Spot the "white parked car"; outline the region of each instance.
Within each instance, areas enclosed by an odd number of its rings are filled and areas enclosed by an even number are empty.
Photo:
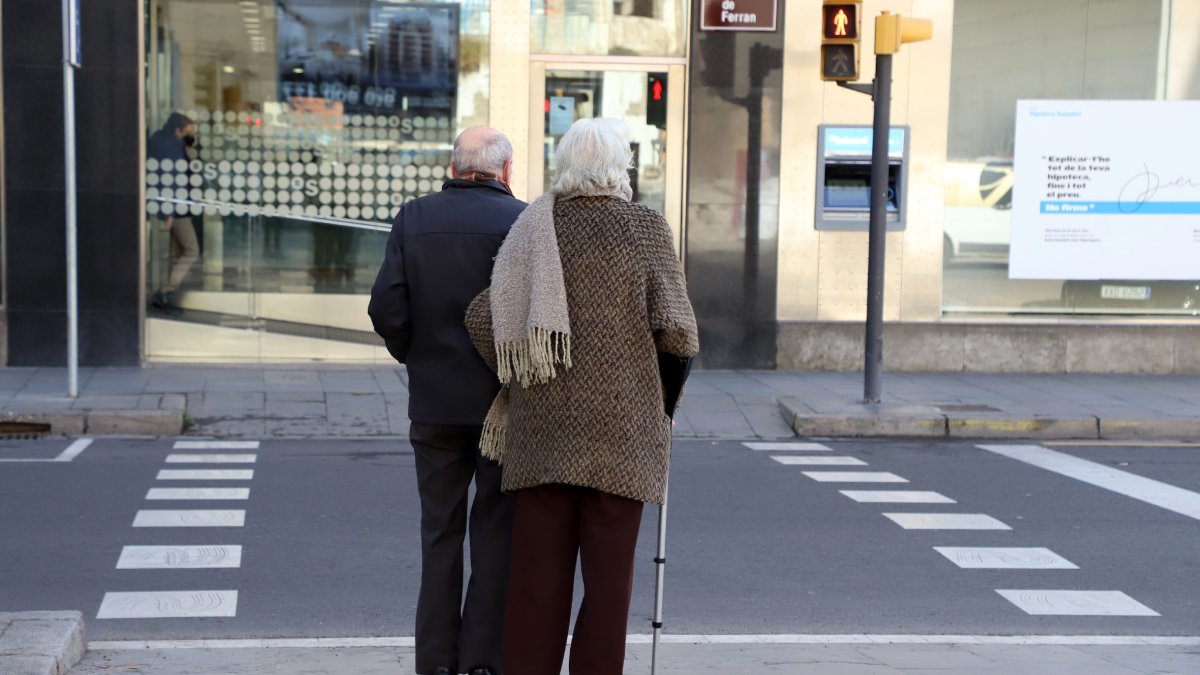
[[[1013,176],[1012,160],[994,159],[966,162],[958,161],[946,162],[945,174],[944,256],[946,260],[961,256],[982,256],[1007,258],[1010,240]]]

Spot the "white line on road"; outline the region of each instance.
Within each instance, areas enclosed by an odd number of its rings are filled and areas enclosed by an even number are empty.
[[[997,590],[996,592],[1030,615],[1063,616],[1136,616],[1159,617],[1158,613],[1120,591],[1035,590]]]
[[[958,502],[937,492],[927,491],[907,491],[903,490],[887,491],[871,491],[839,490],[840,493],[860,503],[894,503],[953,504]]]
[[[169,463],[255,463],[257,458],[257,454],[169,454],[164,462]]]
[[[751,450],[760,451],[830,451],[831,449],[823,444],[810,442],[744,442],[743,445]]]
[[[114,619],[216,617],[236,617],[238,594],[237,590],[226,590],[216,591],[206,590],[202,591],[173,591],[106,593],[97,615],[97,619]]]
[[[78,456],[93,443],[93,439],[87,438],[79,438],[70,445],[53,461],[62,462],[70,462]]]
[[[867,463],[854,457],[844,456],[804,456],[789,455],[785,456],[771,456],[772,460],[784,465],[834,466],[866,466]]]
[[[868,483],[908,483],[908,480],[893,473],[887,472],[847,472],[825,471],[803,471],[803,475],[819,482]]]
[[[260,445],[260,441],[235,441],[197,440],[182,440],[174,442],[173,449],[178,450],[199,450],[204,449],[211,450],[222,449],[227,450],[238,449],[251,450],[258,449]]]
[[[241,545],[214,545],[210,546],[124,546],[117,564],[117,569],[178,569],[237,568],[241,566],[242,549]]]
[[[55,458],[6,458],[0,459],[0,462],[17,463],[35,463],[58,462],[71,462],[93,443],[93,439],[87,438],[81,438],[74,441]]]
[[[920,513],[884,513],[883,515],[907,530],[1011,530],[1012,528],[1000,521],[990,516],[983,514]]]
[[[1075,570],[1080,568],[1061,556],[1046,548],[1035,547],[1027,548],[959,547],[933,547],[937,551],[962,569],[1052,569]]]
[[[160,470],[157,475],[157,480],[251,480],[254,475],[254,470]]]
[[[134,527],[243,527],[245,523],[245,510],[138,510],[132,525]]]
[[[1044,635],[1007,636],[1003,635],[931,635],[811,634],[743,634],[721,635],[663,634],[659,641],[668,644],[729,644],[733,645],[774,644],[874,644],[977,645],[1164,646],[1188,647],[1200,646],[1200,636]],[[415,638],[403,637],[285,638],[259,639],[229,639],[90,641],[86,649],[97,651],[193,649],[323,648],[410,648],[415,646]],[[649,644],[653,636],[646,634],[630,634],[625,638],[628,644]]]
[[[1144,477],[1035,445],[980,445],[979,448],[1014,459],[1175,512],[1200,521],[1200,494]]]
[[[150,488],[146,496],[146,500],[248,500],[250,492],[250,488]]]

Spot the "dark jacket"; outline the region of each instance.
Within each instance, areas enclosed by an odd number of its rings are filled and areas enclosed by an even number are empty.
[[[499,183],[452,179],[443,184],[442,191],[405,203],[394,220],[384,260],[374,286],[368,311],[374,326],[394,358],[408,367],[410,396],[409,415],[412,422],[451,425],[481,425],[499,388],[497,378],[474,348],[463,322],[467,306],[476,295],[489,286],[493,261],[509,229],[526,204],[510,195]]]

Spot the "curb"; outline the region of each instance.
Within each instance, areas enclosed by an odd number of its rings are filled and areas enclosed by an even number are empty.
[[[83,613],[76,611],[0,613],[0,670],[7,675],[64,675],[82,659],[85,652]]]
[[[969,416],[941,412],[932,406],[848,404],[846,413],[815,413],[798,399],[782,396],[777,402],[785,423],[800,437],[818,436],[839,438],[884,437],[942,439],[1127,439],[1200,440],[1200,418],[1106,419],[1093,416],[1079,417],[1051,417],[996,414]]]
[[[9,411],[0,413],[0,422],[23,422],[49,425],[49,434],[59,436],[79,436],[83,435],[104,436],[109,435],[176,436],[183,432],[183,410],[124,410],[90,409],[86,410],[47,411]]]

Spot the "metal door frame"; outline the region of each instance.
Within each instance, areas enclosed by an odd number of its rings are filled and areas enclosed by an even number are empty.
[[[666,150],[668,161],[666,170],[664,196],[664,215],[673,233],[677,254],[684,252],[686,187],[685,175],[687,142],[687,75],[687,58],[675,58],[548,56],[535,55],[530,57],[528,145],[526,158],[528,183],[528,200],[531,201],[542,194],[544,181],[544,160],[542,140],[545,134],[544,100],[546,83],[546,71],[615,71],[644,73],[667,72],[667,129]]]

